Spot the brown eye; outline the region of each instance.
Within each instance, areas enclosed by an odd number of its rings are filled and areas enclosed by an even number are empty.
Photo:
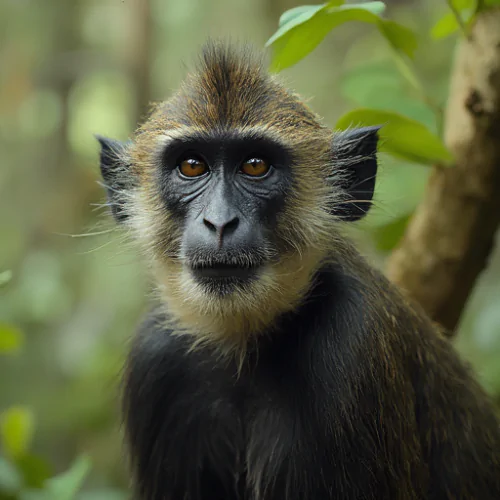
[[[179,170],[183,176],[188,177],[197,177],[202,175],[207,172],[208,168],[204,162],[196,158],[189,158],[182,161],[179,166]]]
[[[261,177],[265,175],[269,171],[270,167],[268,163],[261,159],[257,158],[253,158],[248,160],[242,164],[241,169],[243,173],[249,176],[257,177]]]

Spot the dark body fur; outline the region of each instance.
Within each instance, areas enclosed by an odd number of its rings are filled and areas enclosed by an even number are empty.
[[[126,381],[125,408],[134,469],[137,475],[138,498],[150,500],[365,499],[500,499],[500,431],[490,403],[445,339],[437,336],[433,327],[420,311],[416,313],[382,276],[369,269],[359,257],[348,267],[332,264],[321,270],[307,302],[295,313],[285,316],[250,356],[238,378],[235,367],[220,360],[207,349],[190,353],[188,340],[162,327],[162,315],[153,313],[143,325],[130,356]]]

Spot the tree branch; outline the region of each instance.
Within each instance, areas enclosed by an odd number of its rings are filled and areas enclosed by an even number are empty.
[[[449,168],[435,167],[429,181],[424,199],[417,209],[402,240],[388,261],[388,276],[422,305],[433,319],[452,332],[456,327],[465,304],[478,276],[485,266],[493,245],[495,232],[500,222],[500,28],[500,9],[481,11],[471,27],[468,38],[460,41],[453,71],[445,118],[445,142],[456,158],[455,165]]]

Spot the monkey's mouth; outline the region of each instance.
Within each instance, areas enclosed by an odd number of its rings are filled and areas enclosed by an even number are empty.
[[[191,265],[191,271],[194,277],[202,281],[208,280],[209,281],[234,282],[235,283],[250,280],[256,277],[258,271],[261,266],[258,264],[250,264],[245,265],[233,263],[217,262],[206,262]]]

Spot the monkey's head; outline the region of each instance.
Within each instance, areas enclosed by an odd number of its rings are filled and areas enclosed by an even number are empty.
[[[129,227],[148,253],[155,276],[170,316],[181,330],[201,341],[214,341],[223,351],[242,350],[249,337],[272,324],[281,314],[294,309],[310,288],[315,273],[335,247],[339,222],[358,220],[368,211],[373,194],[376,170],[377,127],[333,134],[295,94],[287,90],[263,69],[263,64],[248,51],[217,44],[207,44],[197,71],[191,74],[173,97],[158,106],[130,142],[124,144],[101,137],[101,172],[108,190],[108,198],[115,220]]]

